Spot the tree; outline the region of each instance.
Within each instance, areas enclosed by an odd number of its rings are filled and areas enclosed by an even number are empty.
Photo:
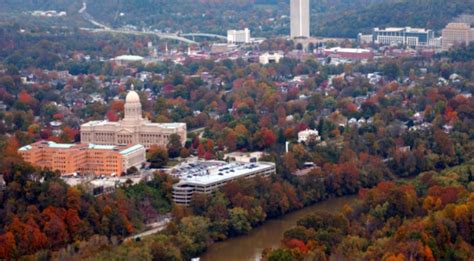
[[[204,251],[207,247],[210,239],[209,232],[209,225],[210,227],[209,219],[199,216],[192,216],[183,218],[178,226],[178,235],[181,235],[181,238],[178,238],[178,240],[188,245],[184,252],[186,258],[189,259],[198,255]]]
[[[251,230],[251,225],[248,219],[248,215],[247,211],[241,208],[234,208],[229,211],[230,219],[230,224],[231,234],[234,235],[238,235],[245,234]]]
[[[255,133],[254,138],[254,142],[256,146],[258,149],[262,149],[267,148],[273,145],[276,141],[276,136],[271,129],[263,128],[261,129]]]
[[[0,235],[0,259],[8,260],[13,257],[13,255],[16,250],[16,243],[14,235],[10,232],[6,232],[5,234]]]
[[[151,164],[150,165],[151,168],[161,168],[165,166],[168,162],[169,158],[168,156],[168,152],[164,149],[160,147],[152,147],[148,153],[148,159]]]
[[[291,253],[290,250],[284,249],[278,249],[271,252],[268,257],[268,261],[293,261],[294,259],[294,258]]]
[[[169,138],[169,142],[167,146],[169,158],[175,158],[180,156],[180,152],[182,148],[181,137],[177,134],[171,134]]]
[[[179,261],[183,260],[180,250],[175,246],[170,242],[172,242],[167,236],[163,235],[159,235],[155,242],[150,246],[150,252],[152,256],[152,260],[155,261],[169,260],[170,261]]]
[[[401,70],[399,66],[396,62],[387,62],[387,63],[383,65],[382,70],[383,74],[390,80],[394,80],[398,79],[399,76],[400,78]]]

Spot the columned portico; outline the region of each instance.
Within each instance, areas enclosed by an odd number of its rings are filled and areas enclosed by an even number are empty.
[[[133,89],[127,94],[124,109],[124,118],[118,122],[102,121],[91,121],[81,126],[81,143],[91,143],[103,145],[118,145],[141,144],[148,148],[154,145],[165,146],[169,143],[169,137],[173,134],[178,134],[181,138],[182,145],[186,142],[187,129],[185,123],[153,123],[148,120],[143,118],[142,113],[142,108],[139,95]]]

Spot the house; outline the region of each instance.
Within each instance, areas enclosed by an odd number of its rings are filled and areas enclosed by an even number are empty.
[[[319,132],[316,130],[307,129],[303,131],[300,131],[298,134],[298,142],[301,143],[306,143],[312,140],[315,141],[320,141],[321,137],[319,136]]]
[[[6,183],[3,177],[3,175],[0,175],[0,191],[6,190],[5,189],[6,187]]]

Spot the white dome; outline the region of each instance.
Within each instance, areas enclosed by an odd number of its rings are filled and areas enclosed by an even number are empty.
[[[126,99],[126,103],[140,103],[140,98],[138,94],[133,90],[132,90],[127,94]]]

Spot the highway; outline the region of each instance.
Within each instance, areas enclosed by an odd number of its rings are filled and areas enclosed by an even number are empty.
[[[224,36],[214,34],[200,33],[190,33],[186,34],[170,33],[163,33],[151,31],[141,31],[131,30],[117,29],[113,29],[101,23],[94,19],[91,15],[87,13],[87,3],[83,2],[83,6],[78,12],[83,18],[98,28],[81,28],[81,30],[87,31],[95,33],[107,33],[118,34],[141,35],[151,35],[156,36],[162,39],[167,39],[174,40],[182,42],[189,44],[198,44],[198,42],[189,39],[184,36],[191,37],[208,37],[221,39],[224,40],[228,39]]]
[[[198,42],[182,37],[178,36],[178,34],[165,33],[161,33],[150,31],[142,31],[126,30],[118,29],[102,28],[98,29],[88,28],[81,28],[81,30],[97,33],[127,34],[132,35],[153,35],[158,37],[162,39],[167,39],[179,41],[189,44],[198,44]]]

